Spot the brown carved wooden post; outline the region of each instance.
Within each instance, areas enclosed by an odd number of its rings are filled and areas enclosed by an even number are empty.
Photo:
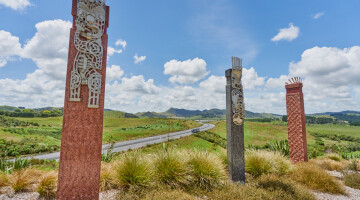
[[[226,70],[225,75],[227,80],[226,89],[226,115],[227,137],[227,157],[229,174],[232,181],[241,183],[245,185],[245,165],[244,130],[245,112],[243,90],[242,81],[241,83],[242,75],[242,60],[236,57],[232,57],[232,69]]]
[[[106,71],[107,45],[108,41],[107,30],[109,19],[109,7],[105,5],[105,0],[73,0],[72,14],[74,19],[73,26],[70,31],[70,38],[65,97],[61,149],[57,199],[99,199],[99,190],[101,159],[104,104],[105,79]]]
[[[287,92],[286,96],[287,112],[288,133],[289,147],[290,160],[294,163],[301,162],[307,162],[308,160],[307,144],[306,131],[306,126],[304,104],[304,100],[302,90],[303,85],[300,78],[296,77],[289,80],[290,83],[286,83],[285,87]]]

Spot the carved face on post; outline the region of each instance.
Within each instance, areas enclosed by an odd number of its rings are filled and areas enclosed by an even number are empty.
[[[231,78],[232,82],[231,82],[233,90],[232,91],[232,98],[233,116],[233,120],[234,124],[239,125],[243,125],[245,112],[243,98],[243,88],[241,83],[242,73],[241,60],[238,58],[233,58],[235,57],[232,58],[233,64],[232,74]]]
[[[99,108],[99,97],[101,90],[101,85],[102,75],[96,70],[101,70],[102,66],[103,48],[101,38],[103,36],[106,24],[105,23],[105,17],[106,13],[104,1],[79,0],[77,8],[76,29],[74,40],[75,47],[78,51],[75,60],[73,70],[71,76],[71,88],[70,101],[81,101],[80,94],[80,89],[81,85],[88,85],[89,91],[89,95],[88,108]]]

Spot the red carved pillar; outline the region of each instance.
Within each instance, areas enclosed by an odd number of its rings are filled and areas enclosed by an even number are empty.
[[[99,199],[99,193],[100,171],[101,165],[101,155],[103,124],[105,81],[106,69],[107,47],[108,40],[107,31],[109,16],[109,7],[105,5],[105,0],[73,0],[72,14],[74,19],[73,26],[70,31],[70,37],[65,97],[61,149],[57,199]]]
[[[287,83],[285,87],[287,92],[286,96],[287,112],[288,133],[289,149],[290,160],[294,163],[301,162],[307,162],[308,160],[307,144],[306,131],[306,126],[304,106],[304,100],[302,90],[303,85],[300,78],[293,78],[289,80],[291,84]]]

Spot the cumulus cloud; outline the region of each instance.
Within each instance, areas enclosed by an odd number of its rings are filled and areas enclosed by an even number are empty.
[[[324,12],[321,12],[317,13],[313,15],[313,19],[317,19],[321,17],[326,13]]]
[[[159,92],[159,88],[156,86],[155,86],[153,78],[146,81],[145,80],[143,75],[138,75],[140,76],[133,76],[130,78],[123,78],[121,87],[122,87],[127,91],[137,92],[143,94],[155,94]]]
[[[137,64],[144,62],[146,60],[146,56],[140,56],[139,58],[138,54],[135,54],[134,59],[134,63]]]
[[[253,89],[258,86],[263,86],[265,83],[265,78],[263,77],[259,77],[257,73],[253,67],[252,67],[249,69],[243,68],[243,77],[242,81],[244,86],[244,89],[249,89],[249,90]]]
[[[58,20],[50,20],[48,21],[44,21],[39,23],[35,26],[37,30],[35,36],[28,41],[25,45],[22,52],[22,57],[32,59],[43,72],[54,79],[59,80],[65,80],[65,76],[66,72],[68,51],[69,41],[69,33],[72,23],[68,21]]]
[[[7,60],[11,58],[13,56],[19,55],[22,49],[21,50],[21,45],[18,37],[14,36],[10,33],[2,30],[0,30],[0,42],[1,40],[0,47],[0,67],[2,67],[6,65],[7,64]]]
[[[164,69],[164,74],[168,75],[172,75],[171,76],[169,80],[171,83],[190,84],[194,83],[202,79],[208,75],[209,73],[206,69],[207,64],[206,63],[203,59],[196,58],[192,60],[191,59],[184,61],[172,60],[164,64],[165,71]]]
[[[222,94],[226,93],[225,92],[226,80],[225,76],[217,76],[211,75],[208,79],[201,82],[200,85],[201,88],[217,93]]]
[[[289,25],[289,28],[284,28],[280,29],[278,34],[271,39],[271,41],[279,41],[284,40],[291,41],[297,38],[299,34],[300,30],[300,28],[296,26],[294,26],[291,22]]]
[[[121,49],[116,49],[112,47],[109,46],[107,50],[108,57],[109,56],[113,56],[115,54],[119,54],[123,52],[123,50]]]
[[[111,67],[107,67],[106,72],[106,79],[108,82],[116,80],[120,80],[123,75],[124,75],[124,71],[119,67],[121,66],[113,65]]]
[[[8,7],[14,10],[21,10],[31,5],[29,0],[0,0],[0,5],[2,5],[6,7]]]
[[[122,39],[118,39],[115,44],[117,45],[115,46],[122,46],[122,47],[125,51],[127,44],[127,42],[126,41]]]

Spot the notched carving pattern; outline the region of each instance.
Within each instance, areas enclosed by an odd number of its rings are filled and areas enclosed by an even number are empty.
[[[106,27],[105,20],[106,12],[105,1],[79,0],[77,5],[76,32],[75,30],[74,43],[75,47],[78,51],[76,56],[71,74],[70,89],[70,101],[81,101],[80,92],[81,85],[88,85],[89,93],[88,108],[99,108],[99,98],[101,91],[101,85],[102,75],[97,71],[102,69],[103,48],[101,38],[103,35]]]
[[[232,57],[232,69],[231,82],[233,90],[232,91],[232,98],[233,116],[233,120],[234,124],[239,125],[243,125],[245,116],[245,110],[243,98],[243,87],[241,82],[242,74],[242,61],[241,59],[236,57]]]

